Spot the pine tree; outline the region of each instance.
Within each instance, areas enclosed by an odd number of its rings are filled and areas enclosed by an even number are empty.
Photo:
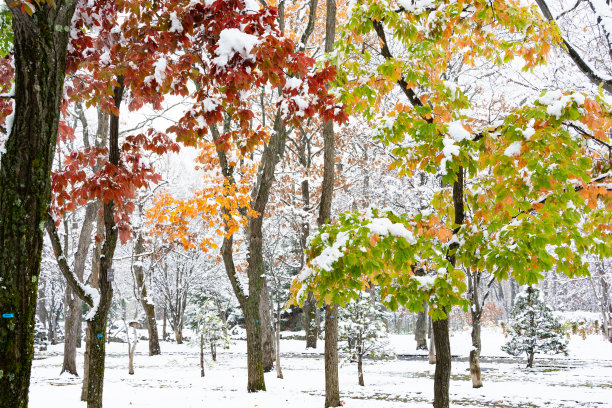
[[[514,356],[526,353],[528,357],[527,367],[532,368],[535,353],[556,354],[562,353],[567,355],[567,341],[563,336],[561,325],[554,317],[550,308],[544,301],[539,289],[529,286],[526,291],[519,294],[511,314],[510,331],[509,329],[510,340],[501,347],[503,351]]]
[[[394,355],[389,349],[388,329],[384,321],[385,315],[380,306],[376,304],[375,298],[362,291],[358,299],[351,301],[343,308],[339,308],[338,340],[340,344],[339,350],[348,354],[350,362],[357,362],[359,385],[364,386],[362,363],[364,356],[380,359],[394,357]]]

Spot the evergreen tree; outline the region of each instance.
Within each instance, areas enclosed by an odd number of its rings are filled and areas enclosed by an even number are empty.
[[[550,308],[545,302],[539,289],[529,286],[526,291],[521,293],[517,296],[515,304],[511,314],[510,331],[509,329],[510,339],[502,348],[503,351],[514,356],[526,353],[528,357],[527,367],[532,368],[535,353],[556,354],[562,353],[567,355],[567,341],[563,336],[561,325],[554,317]]]
[[[338,340],[340,344],[339,350],[348,354],[351,362],[357,362],[359,385],[364,386],[362,363],[364,356],[380,359],[394,357],[394,355],[389,349],[388,329],[385,323],[385,313],[377,303],[374,295],[362,292],[358,298],[350,302],[343,308],[339,308]]]

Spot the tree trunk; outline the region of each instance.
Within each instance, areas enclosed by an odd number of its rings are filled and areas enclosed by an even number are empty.
[[[76,354],[77,342],[79,335],[79,325],[81,317],[82,300],[75,294],[73,292],[69,285],[67,285],[65,295],[66,303],[65,326],[64,355],[61,373],[67,372],[73,375],[78,376],[76,365]]]
[[[200,335],[200,363],[201,373],[201,377],[205,377],[204,357],[204,337],[202,332]],[[212,345],[211,343],[211,347],[212,349]],[[214,361],[214,356],[213,359]]]
[[[100,297],[97,312],[90,321],[90,329],[89,338],[90,344],[87,401],[87,408],[102,408],[105,350],[105,344],[108,313],[111,307],[113,292],[112,282],[108,281],[108,273],[111,268],[118,237],[118,232],[114,218],[114,204],[112,200],[103,204],[103,213],[105,236],[104,242],[102,246],[99,273],[99,283]],[[115,166],[119,164],[120,155],[118,142],[119,132],[119,117],[113,114],[110,119],[109,146],[109,162]],[[123,95],[123,77],[117,77],[119,86],[113,88],[115,106],[119,110]]]
[[[4,317],[0,318],[0,372],[4,373],[0,378],[0,406],[20,408],[27,407],[32,359],[38,281],[43,243],[43,228],[50,199],[50,175],[56,143],[66,64],[66,52],[69,39],[69,30],[56,30],[56,27],[69,27],[77,2],[57,0],[55,8],[45,3],[36,6],[32,17],[22,12],[20,3],[10,7],[14,37],[15,93],[15,110],[14,121],[5,144],[5,153],[1,156],[0,175],[0,278],[3,288],[0,292],[0,309]]]
[[[534,359],[535,353],[532,352],[528,354],[528,359],[527,368],[532,368],[533,366]]]
[[[472,322],[472,333],[471,331],[472,346],[469,357],[470,366],[470,370],[473,388],[479,388],[483,386],[481,378],[481,371],[479,359],[481,348],[481,322],[482,310],[480,301],[479,290],[481,276],[480,272],[469,272],[467,277],[468,283],[468,290],[471,295],[471,305],[470,309]]]
[[[306,349],[311,348],[315,349],[317,344],[319,326],[318,322],[316,318],[316,300],[313,293],[309,290],[308,296],[305,302],[303,307],[305,332],[306,340]]]
[[[448,408],[450,403],[449,392],[451,365],[451,358],[449,334],[448,319],[441,319],[433,322],[434,341],[436,353],[436,366],[434,378],[434,408]]]
[[[429,330],[429,364],[436,364],[436,353],[434,337],[433,328],[433,323],[431,318],[429,318],[429,326],[428,324]]]
[[[361,348],[359,345],[358,356],[357,366],[358,370],[358,382],[360,386],[364,386],[363,369],[361,349]]]
[[[167,310],[164,306],[163,316],[162,335],[162,339],[165,341],[167,338]]]
[[[262,352],[264,372],[270,372],[273,368],[275,357],[275,347],[274,334],[275,332],[271,317],[271,309],[269,293],[267,287],[267,281],[265,277],[262,280],[262,285],[260,290],[259,313],[259,319],[261,327],[262,337]]]
[[[415,333],[416,347],[417,350],[427,350],[427,333],[428,319],[427,315],[428,305],[424,300],[423,304],[424,310],[418,313],[417,318],[415,329]]]
[[[243,311],[244,312],[247,335],[247,353],[248,381],[247,388],[248,392],[266,391],[264,376],[264,372],[261,341],[261,326],[259,322],[259,311],[257,297],[249,296]]]
[[[338,305],[326,305],[325,322],[325,408],[332,407],[340,407],[340,399],[338,373],[338,351],[337,344],[338,324],[337,319]]]
[[[82,299],[67,284],[66,289],[66,297],[67,313],[65,319],[65,332],[64,357],[62,373],[66,371],[77,376],[76,365],[76,348],[80,346],[80,342],[82,317]],[[92,239],[91,236],[97,216],[98,204],[94,202],[87,205],[85,215],[79,237],[74,263],[74,274],[79,281],[83,283],[85,266]]]
[[[217,356],[216,349],[216,343],[213,341],[212,340],[210,345],[211,351],[211,356],[213,361],[216,361]]]
[[[138,258],[138,264],[133,267],[137,288],[137,292],[145,314],[147,323],[149,351],[149,356],[157,355],[161,354],[159,339],[155,315],[154,305],[150,303],[148,299],[144,273],[142,265],[140,263],[140,258]],[[139,234],[135,244],[135,254],[137,255],[144,253],[144,241],[141,234]]]
[[[280,346],[281,316],[281,305],[278,299],[278,291],[277,293],[277,297],[276,330],[275,336],[276,342],[276,366],[277,378],[283,379],[283,375],[280,362]]]
[[[470,351],[469,362],[470,360],[470,370],[473,388],[479,388],[483,386],[481,378],[481,371],[479,359],[481,348],[481,330],[480,317],[475,317],[475,313],[472,313],[472,331],[471,335],[472,341],[472,348]]]
[[[182,344],[183,339],[182,330],[182,326],[176,324],[174,328],[175,338],[177,344]]]

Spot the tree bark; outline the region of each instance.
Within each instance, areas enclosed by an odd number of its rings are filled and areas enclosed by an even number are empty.
[[[50,199],[50,176],[57,137],[63,86],[66,68],[66,60],[69,30],[57,30],[56,27],[69,27],[77,1],[57,0],[55,7],[45,4],[37,5],[32,16],[21,12],[20,2],[10,8],[14,35],[15,93],[15,112],[13,125],[5,144],[5,152],[1,157],[0,174],[0,277],[3,288],[0,292],[0,309],[5,317],[0,318],[0,373],[0,406],[20,408],[27,407],[32,357],[38,281],[43,243],[43,228]]]
[[[201,377],[203,377],[205,376],[204,357],[204,337],[202,332],[200,335],[200,359]]]
[[[416,350],[427,350],[427,333],[428,319],[427,314],[428,306],[426,302],[423,302],[424,311],[418,312],[415,330]]]
[[[434,337],[433,328],[433,322],[431,318],[429,318],[429,350],[429,364],[436,364],[436,353]]]
[[[358,382],[360,386],[364,386],[363,369],[363,365],[362,360],[363,360],[361,351],[361,347],[359,347],[358,354],[357,369],[358,367]]]
[[[267,286],[267,281],[264,276],[260,291],[259,312],[259,317],[262,333],[262,353],[264,369],[264,372],[269,372],[273,369],[275,358],[275,345],[274,334],[275,332],[271,317],[271,311],[270,298]]]
[[[244,311],[247,335],[247,357],[248,381],[247,388],[248,392],[266,391],[264,376],[264,372],[261,339],[261,326],[259,322],[259,317],[258,300],[256,296],[249,296],[249,301],[246,302]],[[251,299],[257,299],[253,302]]]
[[[473,388],[479,388],[483,386],[481,375],[481,371],[479,359],[481,348],[481,330],[480,315],[475,319],[473,313],[472,322],[472,331],[471,335],[472,343],[472,348],[470,351],[469,362],[470,360],[470,370]]]
[[[313,293],[309,290],[308,296],[305,302],[303,307],[306,342],[306,349],[311,348],[316,349],[317,341],[319,333],[319,325],[316,316],[316,300]]]
[[[481,371],[479,359],[481,348],[481,321],[482,311],[479,298],[480,272],[476,271],[477,272],[470,272],[467,277],[468,283],[468,290],[471,294],[471,308],[470,308],[472,323],[472,330],[471,334],[472,346],[469,357],[470,366],[470,370],[473,388],[479,388],[483,386],[481,376]]]
[[[157,355],[161,354],[157,325],[155,315],[154,305],[150,303],[147,296],[147,292],[144,271],[141,263],[139,262],[134,266],[134,272],[137,288],[137,293],[145,314],[147,323],[149,351],[149,356]],[[141,234],[139,234],[135,244],[135,253],[137,257],[140,254],[144,253],[144,240]]]
[[[325,397],[325,408],[332,407],[340,407],[340,399],[338,373],[338,351],[337,344],[338,324],[337,320],[338,304],[326,305],[325,320]]]
[[[76,349],[80,342],[80,332],[82,316],[82,299],[67,284],[66,291],[66,296],[67,312],[65,320],[65,330],[64,359],[61,373],[68,372],[74,375],[78,375],[76,367]],[[98,208],[98,204],[94,202],[87,205],[76,251],[73,272],[77,279],[83,283],[85,266],[92,239],[91,237]]]
[[[434,408],[448,408],[450,403],[449,392],[451,365],[451,359],[450,344],[448,326],[448,319],[440,319],[433,322],[434,341],[436,353],[436,366],[434,378],[435,382],[434,389]]]

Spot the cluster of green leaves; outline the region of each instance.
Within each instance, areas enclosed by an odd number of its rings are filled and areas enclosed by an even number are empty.
[[[13,53],[13,46],[14,40],[12,28],[12,16],[9,9],[4,7],[0,4],[0,58],[4,58]]]
[[[432,316],[436,319],[446,317],[446,311],[455,304],[467,308],[468,302],[460,296],[466,289],[463,272],[448,261],[448,245],[437,236],[440,232],[435,219],[424,219],[421,214],[411,219],[406,214],[398,215],[390,211],[382,213],[375,209],[364,212],[341,213],[337,223],[322,226],[307,247],[308,267],[294,280],[291,302],[302,303],[309,290],[313,291],[320,304],[338,303],[343,306],[352,300],[358,299],[363,290],[374,285],[380,288],[381,302],[393,311],[402,306],[411,311],[422,311],[424,300],[430,305]],[[380,233],[381,226],[391,233]]]

